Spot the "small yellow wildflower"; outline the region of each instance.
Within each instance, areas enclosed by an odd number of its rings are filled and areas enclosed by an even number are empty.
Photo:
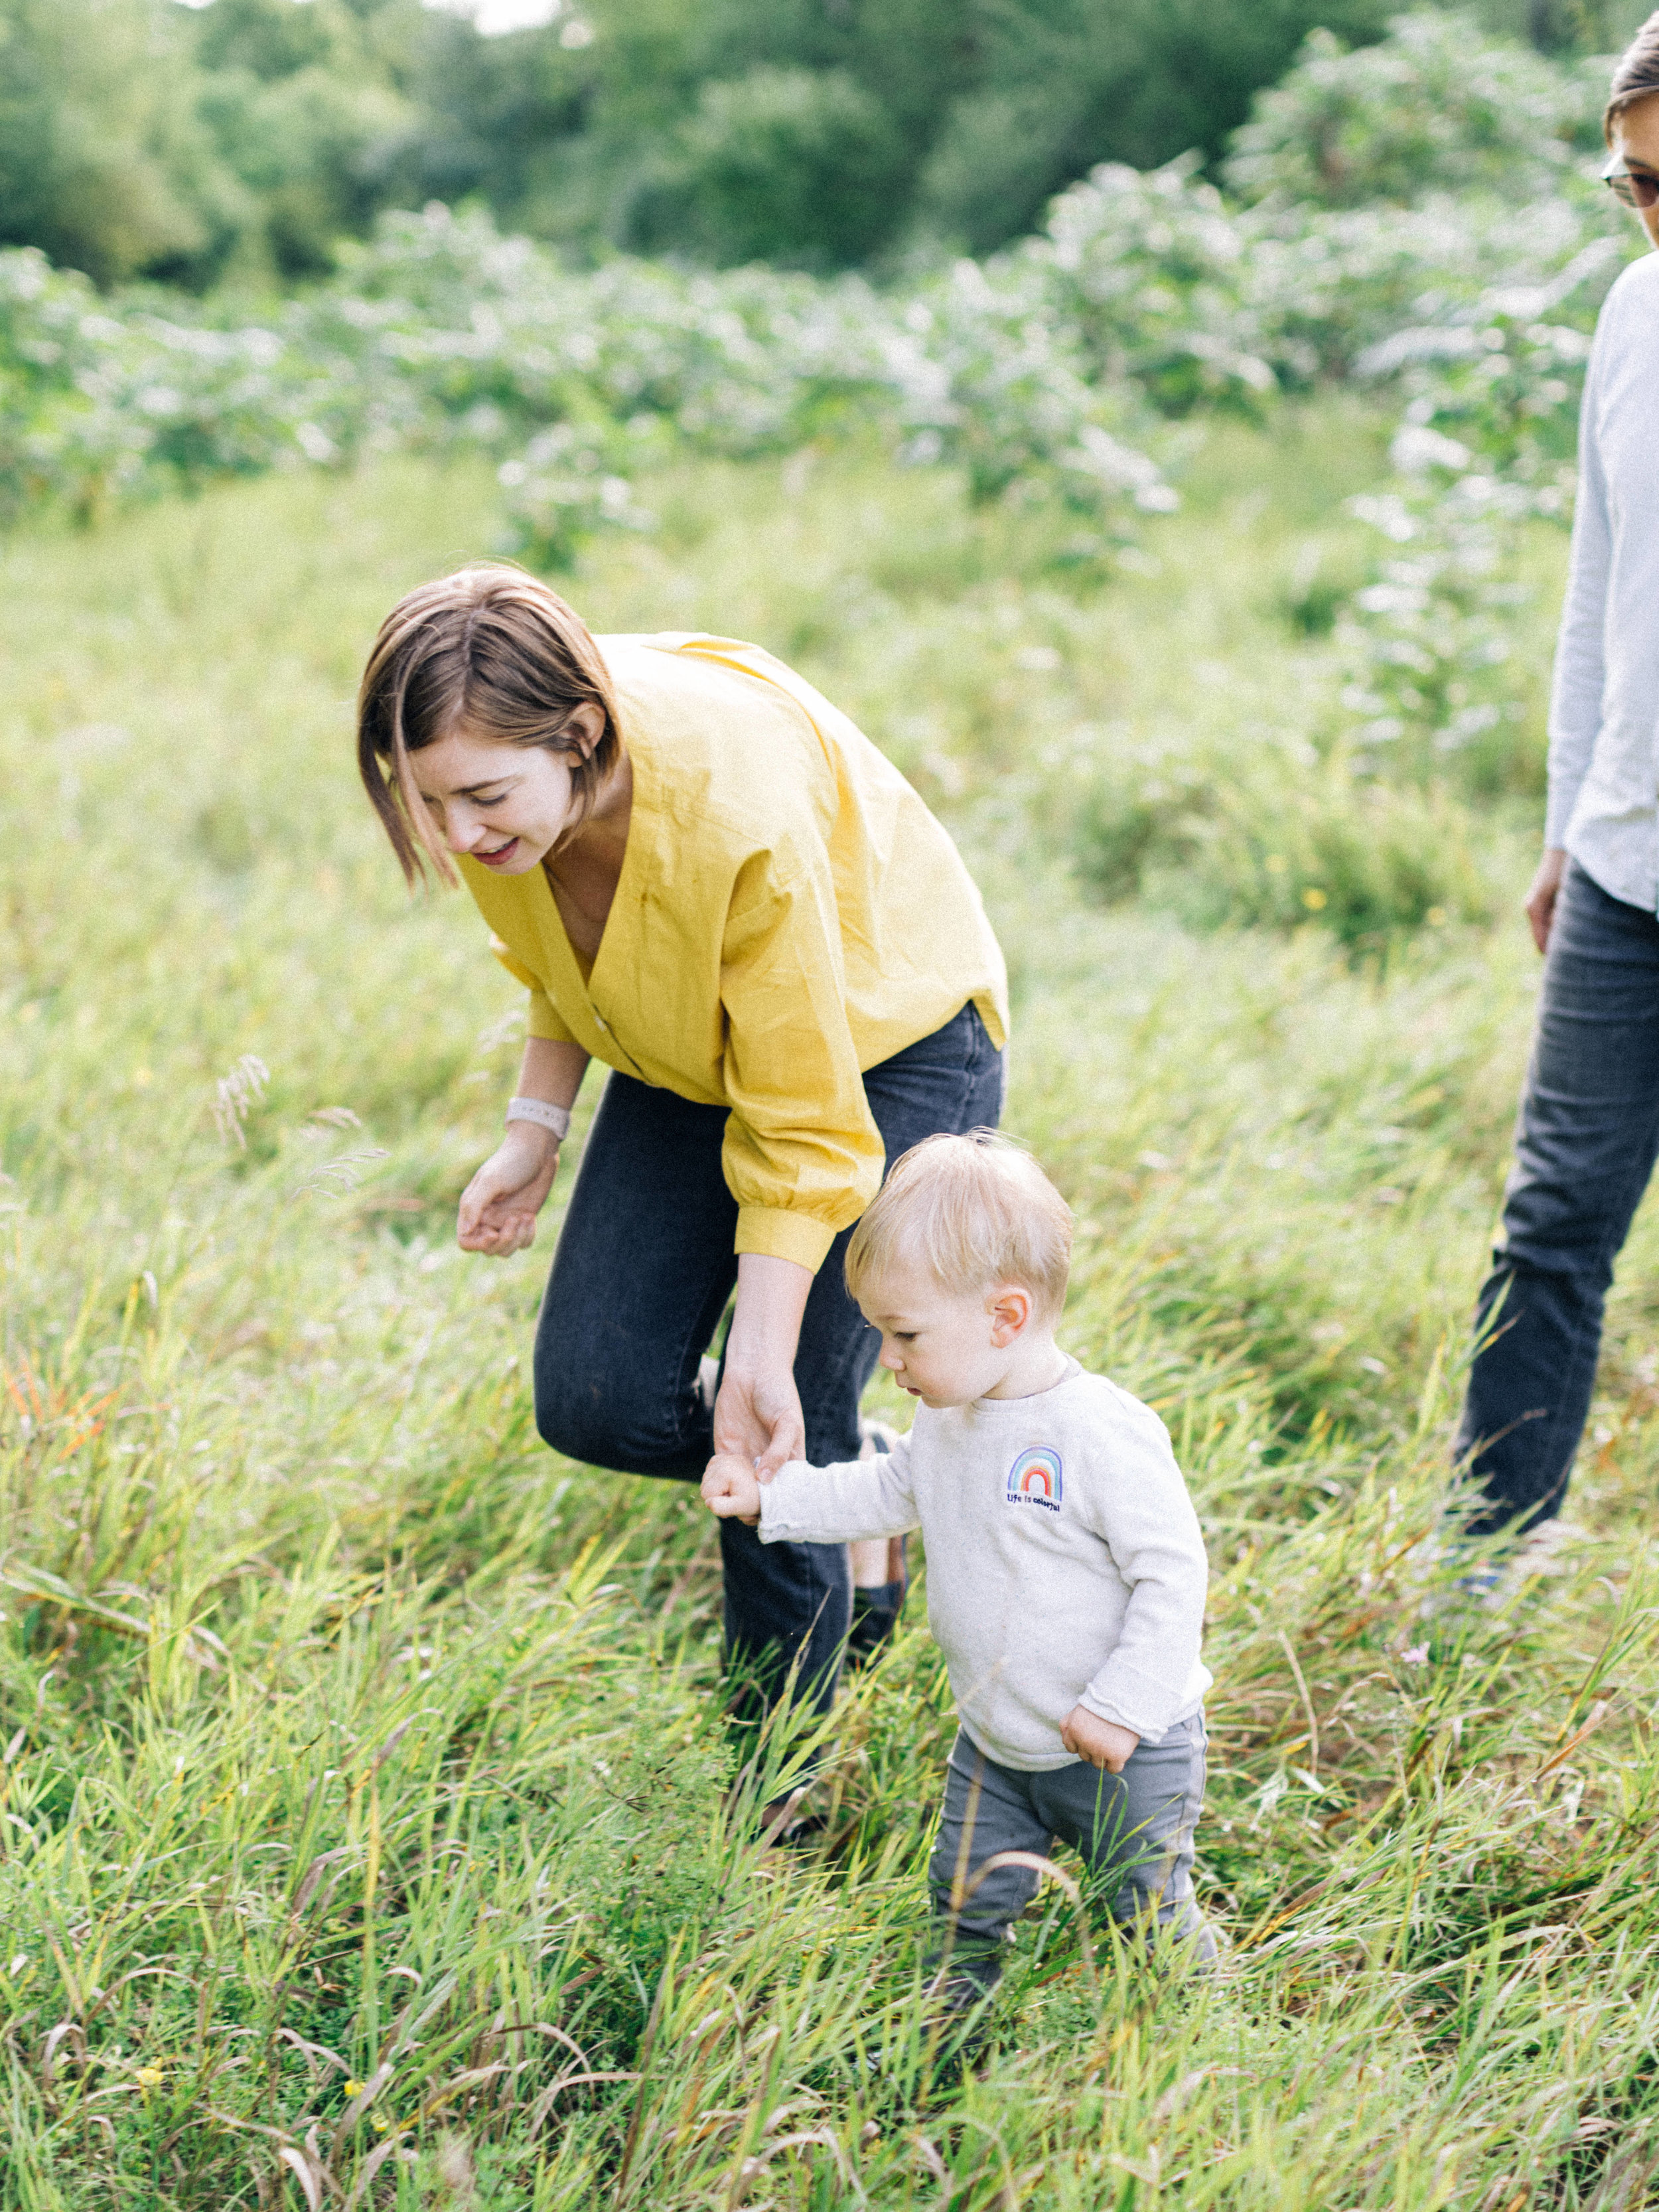
[[[378,2113],[373,2116],[371,2124],[375,2131],[384,2134],[389,2131],[392,2124],[384,2116]]]
[[[137,2069],[136,2079],[140,2085],[148,2089],[157,2087],[162,2084],[164,2078],[163,2069],[155,2065],[145,2065]]]
[[[1303,903],[1309,910],[1316,912],[1325,908],[1328,903],[1328,895],[1324,890],[1316,886],[1311,886],[1304,890],[1301,896]]]
[[[348,2077],[344,2084],[344,2092],[349,2100],[362,2094],[367,2085],[363,2081]]]

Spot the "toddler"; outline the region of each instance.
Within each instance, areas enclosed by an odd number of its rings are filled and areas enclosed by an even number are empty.
[[[1193,1835],[1204,1791],[1206,1743],[1201,1698],[1212,1679],[1199,1658],[1207,1569],[1199,1525],[1163,1424],[1148,1407],[1063,1352],[1054,1340],[1070,1262],[1070,1211],[1030,1156],[1004,1139],[979,1133],[932,1137],[902,1156],[853,1237],[845,1262],[848,1289],[882,1339],[881,1364],[919,1404],[911,1431],[883,1456],[819,1468],[792,1462],[765,1485],[744,1459],[717,1455],[703,1476],[702,1496],[717,1515],[758,1525],[761,1541],[834,1542],[895,1536],[920,1527],[926,1545],[930,1626],[946,1657],[960,1719],[929,1879],[948,1965],[940,1993],[951,2006],[972,2005],[995,1984],[1011,1924],[1036,1892],[1034,1869],[986,1863],[1010,1850],[1046,1856],[1056,1835],[1081,1852],[1120,1922],[1169,1928],[1197,1962],[1214,1957],[1214,1941],[1192,1896]]]

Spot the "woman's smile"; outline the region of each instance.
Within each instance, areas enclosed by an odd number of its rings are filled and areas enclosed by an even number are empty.
[[[524,745],[479,735],[462,726],[417,753],[420,794],[433,814],[448,849],[501,875],[525,874],[537,866],[579,818],[568,756],[546,746]]]

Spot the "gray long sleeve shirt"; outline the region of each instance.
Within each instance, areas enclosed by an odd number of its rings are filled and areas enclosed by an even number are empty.
[[[930,1627],[944,1652],[965,1732],[991,1758],[1018,1771],[1047,1771],[1073,1763],[1058,1730],[1076,1704],[1153,1743],[1196,1710],[1212,1678],[1199,1659],[1207,1574],[1202,1536],[1164,1425],[1150,1409],[1112,1383],[1072,1364],[1060,1385],[1030,1397],[918,1410],[912,1430],[887,1456],[818,1468],[793,1462],[762,1489],[761,1540],[848,1541],[922,1530],[927,1555]]]
[[[1614,283],[1601,311],[1590,359],[1581,416],[1579,479],[1568,588],[1559,637],[1550,721],[1549,789],[1545,843],[1565,848],[1609,895],[1651,912],[1659,907],[1659,438],[1655,427],[1655,383],[1659,375],[1659,253],[1631,264]]]

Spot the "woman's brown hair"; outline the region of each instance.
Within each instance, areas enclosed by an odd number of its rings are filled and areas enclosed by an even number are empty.
[[[1644,100],[1659,93],[1659,9],[1644,21],[1619,59],[1613,76],[1607,103],[1604,112],[1604,137],[1610,144],[1613,125],[1620,116]]]
[[[590,631],[575,611],[537,577],[506,564],[478,564],[416,588],[398,602],[380,627],[366,667],[358,696],[358,761],[363,783],[408,880],[417,881],[429,861],[442,881],[453,885],[457,876],[416,783],[410,757],[459,729],[518,744],[543,746],[569,756],[578,823],[590,809],[622,751],[617,708],[607,672]],[[585,756],[570,724],[574,709],[598,705],[605,716],[603,733]]]

